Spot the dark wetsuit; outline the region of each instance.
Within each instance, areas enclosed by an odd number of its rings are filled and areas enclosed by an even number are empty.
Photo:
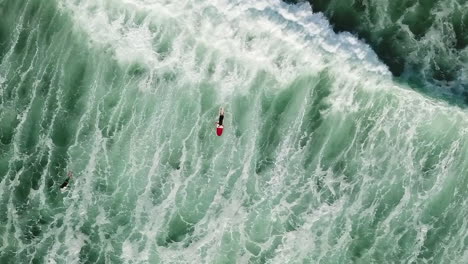
[[[69,183],[70,178],[67,178],[62,184],[60,187],[62,189],[66,187],[67,187],[67,186]]]
[[[224,115],[223,114],[219,116],[219,120],[218,125],[222,126],[223,124]]]

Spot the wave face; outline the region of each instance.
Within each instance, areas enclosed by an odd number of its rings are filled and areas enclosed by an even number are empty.
[[[276,0],[229,1],[69,0],[56,1],[33,0],[0,0],[0,263],[396,263],[468,263],[467,237],[468,199],[468,113],[456,107],[427,98],[392,80],[392,75],[369,47],[348,33],[335,34],[322,14],[312,14],[309,4],[289,5]],[[214,124],[220,106],[226,107],[225,131],[222,137],[215,136]],[[58,190],[68,170],[75,173],[66,192]]]
[[[411,84],[416,88],[432,95],[440,96],[462,102],[468,102],[468,2],[464,0],[425,1],[419,0],[400,0],[370,1],[354,0],[350,1],[330,0],[309,0],[315,11],[322,12],[328,17],[336,30],[354,32],[369,43],[382,60],[387,64],[394,75],[400,77]]]

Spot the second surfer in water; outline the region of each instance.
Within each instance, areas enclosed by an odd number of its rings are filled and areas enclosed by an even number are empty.
[[[220,136],[222,135],[224,126],[223,127],[224,113],[224,109],[222,108],[220,108],[219,115],[219,121],[216,122],[216,132],[218,136]]]
[[[67,187],[69,183],[69,182],[73,175],[71,171],[69,171],[67,175],[68,177],[62,184],[60,187],[60,188],[63,192],[64,189],[65,191]]]

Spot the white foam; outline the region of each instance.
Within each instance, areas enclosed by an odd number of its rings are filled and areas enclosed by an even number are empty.
[[[272,73],[281,82],[287,82],[302,70],[315,71],[328,65],[339,69],[340,74],[363,74],[372,72],[389,78],[390,74],[385,65],[379,62],[374,52],[365,44],[349,33],[335,34],[325,18],[320,14],[312,14],[310,7],[306,2],[296,6],[288,5],[278,0],[252,1],[231,1],[221,0],[206,2],[171,3],[160,1],[127,0],[123,2],[113,1],[114,14],[108,14],[106,1],[65,1],[66,10],[70,10],[77,26],[85,31],[94,44],[111,47],[117,60],[123,64],[138,62],[153,68],[160,68],[162,62],[152,44],[158,41],[159,32],[149,26],[153,20],[157,21],[160,30],[172,37],[175,41],[170,54],[171,67],[183,67],[187,76],[200,76],[199,68],[189,68],[192,58],[187,56],[187,48],[194,49],[193,43],[206,46],[211,50],[218,51],[220,56],[214,59],[241,61],[246,68],[264,69]],[[231,95],[233,88],[229,84],[229,79],[215,79],[223,88],[225,94]],[[232,68],[223,68],[224,63],[216,67],[218,73],[232,72]],[[134,22],[136,16],[143,17],[143,23]],[[282,56],[282,64],[274,63]],[[168,23],[177,23],[176,28]],[[287,57],[280,55],[287,52]]]

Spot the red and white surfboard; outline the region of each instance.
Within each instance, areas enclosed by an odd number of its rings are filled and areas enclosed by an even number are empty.
[[[225,128],[221,125],[222,126],[218,125],[217,124],[216,132],[217,136],[221,136],[223,132],[223,128]]]

